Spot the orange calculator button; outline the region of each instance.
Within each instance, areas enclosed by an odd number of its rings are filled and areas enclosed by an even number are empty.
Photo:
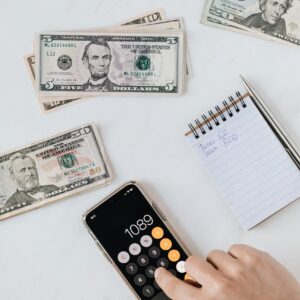
[[[191,284],[197,287],[201,287],[201,285],[197,282],[195,282],[197,281],[188,274],[185,274],[184,279],[186,282]]]
[[[175,262],[179,260],[180,258],[180,254],[178,250],[174,250],[174,249],[170,251],[169,250],[168,256],[169,260],[173,262]]]
[[[163,238],[160,242],[160,247],[161,249],[166,251],[171,249],[172,245],[172,244],[171,240],[167,238]]]
[[[184,280],[187,281],[191,281],[195,282],[195,281],[190,275],[186,273],[184,277]]]
[[[154,239],[161,239],[163,237],[164,233],[163,229],[160,227],[156,227],[154,228],[153,228],[151,233]]]

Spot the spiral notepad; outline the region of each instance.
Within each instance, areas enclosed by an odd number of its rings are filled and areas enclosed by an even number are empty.
[[[244,229],[249,230],[295,200],[300,197],[300,173],[298,168],[276,134],[270,123],[257,107],[248,93],[241,95],[238,91],[235,96],[231,96],[220,105],[215,106],[214,110],[210,110],[207,115],[203,115],[194,122],[189,124],[189,130],[185,135],[200,156],[202,161],[216,182],[218,187],[223,194],[225,200]]]

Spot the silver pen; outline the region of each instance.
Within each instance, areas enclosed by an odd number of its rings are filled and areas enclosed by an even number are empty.
[[[270,110],[262,99],[251,85],[240,75],[241,79],[253,102],[264,118],[285,149],[288,154],[292,159],[300,171],[300,156],[296,146],[292,141],[283,128],[278,122],[275,118]]]

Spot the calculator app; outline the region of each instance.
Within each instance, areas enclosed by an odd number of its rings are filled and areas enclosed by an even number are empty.
[[[161,290],[155,281],[154,276],[154,272],[157,267],[163,267],[167,269],[180,279],[188,279],[188,275],[185,272],[185,262],[187,255],[168,229],[161,220],[157,213],[148,202],[136,185],[130,184],[95,209],[87,215],[86,220],[87,224],[102,246],[114,261],[122,273],[141,299],[162,300],[169,299]]]

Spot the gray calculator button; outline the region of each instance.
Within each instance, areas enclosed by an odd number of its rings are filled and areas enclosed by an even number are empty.
[[[134,279],[134,283],[138,286],[143,286],[146,282],[146,277],[144,275],[140,274],[139,274],[135,276]]]
[[[185,261],[179,261],[176,265],[176,269],[179,273],[183,273],[187,272],[185,270]]]
[[[161,292],[152,298],[150,299],[153,300],[170,300],[170,298],[166,296],[164,292]]]
[[[160,255],[160,249],[156,247],[151,247],[148,252],[149,256],[154,259],[159,257]]]
[[[167,268],[169,264],[169,261],[165,258],[161,258],[159,259],[158,259],[157,263],[157,267],[162,267]]]
[[[123,264],[127,263],[130,259],[130,257],[129,253],[125,251],[121,251],[118,255],[118,261]]]
[[[139,254],[140,254],[141,250],[141,246],[139,244],[135,243],[134,243],[130,245],[129,248],[129,253],[135,256]]]
[[[157,268],[153,266],[149,266],[149,268],[148,266],[146,270],[145,273],[146,271],[146,276],[150,278],[154,278],[154,273],[156,269]]]
[[[159,290],[161,289],[159,285],[158,285],[156,281],[154,281],[154,287]]]
[[[150,247],[153,241],[151,237],[152,236],[146,235],[145,235],[141,237],[140,242],[142,246],[148,248],[146,247]]]
[[[147,285],[143,288],[142,292],[144,296],[148,298],[148,297],[152,297],[154,294],[154,288],[152,286],[148,285]]]
[[[137,273],[138,269],[137,265],[134,263],[128,263],[126,266],[126,272],[131,275],[133,275]]]
[[[174,275],[176,278],[177,276],[177,272],[173,269],[168,269],[168,271]]]
[[[149,257],[146,255],[141,255],[137,258],[137,262],[139,266],[144,267],[148,265],[149,261]]]

